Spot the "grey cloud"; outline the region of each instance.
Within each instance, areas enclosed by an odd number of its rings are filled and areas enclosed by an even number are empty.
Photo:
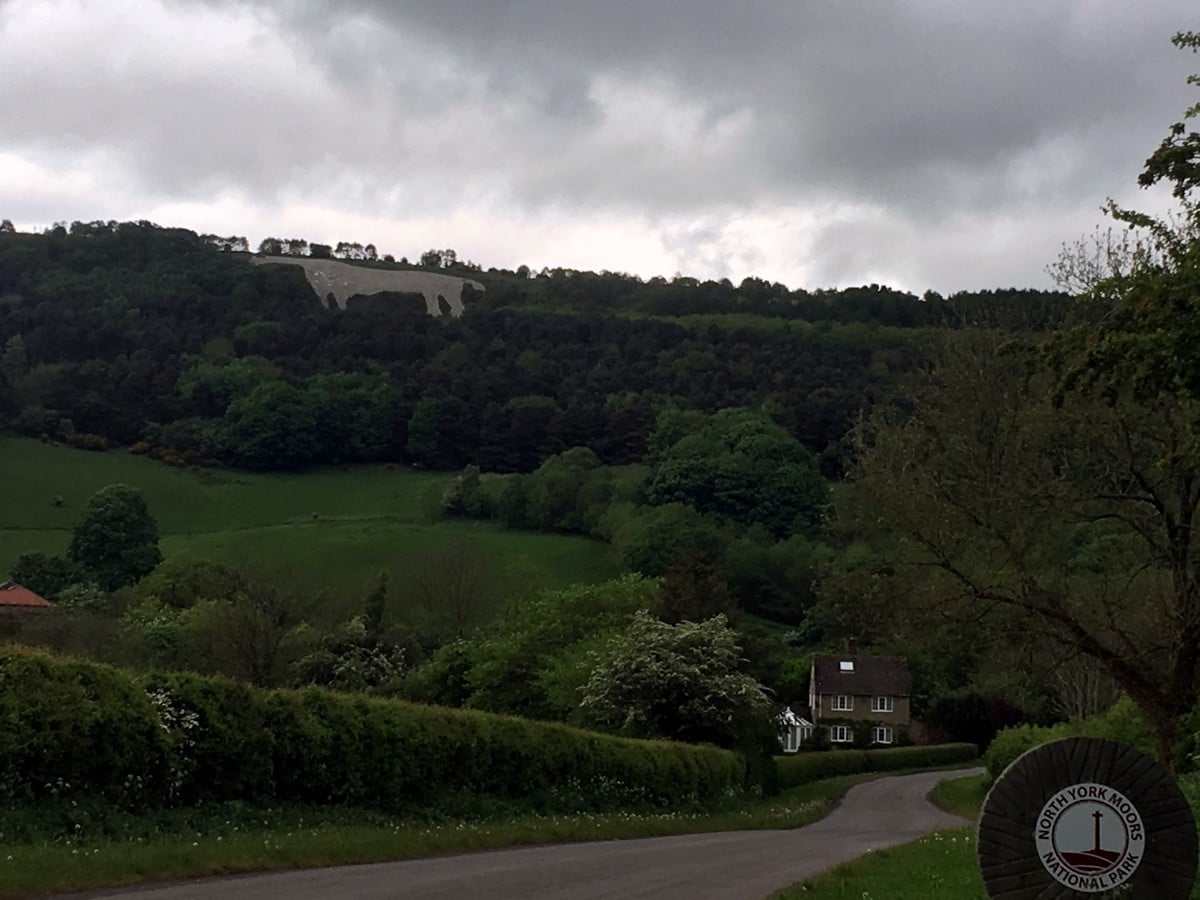
[[[114,32],[111,41],[63,28],[77,42],[40,59],[37,48],[19,48],[21,65],[0,59],[0,152],[28,152],[46,161],[76,159],[85,150],[123,162],[130,191],[194,200],[230,191],[267,205],[318,200],[370,215],[410,216],[414,210],[503,209],[510,214],[626,215],[658,229],[667,252],[713,271],[782,264],[727,234],[725,223],[742,211],[857,207],[887,211],[875,222],[854,216],[816,225],[808,237],[807,268],[823,277],[849,279],[890,259],[891,270],[939,280],[957,264],[965,271],[991,271],[1005,264],[969,259],[956,240],[937,239],[953,249],[937,252],[921,243],[923,229],[931,236],[973,231],[985,239],[992,221],[1063,222],[1062,210],[1094,209],[1108,196],[1131,185],[1146,154],[1193,98],[1183,79],[1196,63],[1169,45],[1171,32],[1189,26],[1194,0],[1163,0],[1151,5],[1099,0],[962,4],[956,0],[926,0],[920,3],[747,1],[739,4],[695,0],[547,3],[544,0],[166,0],[166,18],[204,11],[243,41],[201,36],[189,59],[163,61],[154,51],[156,35]],[[8,29],[37,4],[0,0],[0,47]],[[1026,247],[1009,248],[1029,276]],[[205,66],[204,40],[216,41]],[[105,7],[78,7],[80,17]]]
[[[1015,192],[1003,169],[1014,156],[1065,135],[1079,145],[1074,159],[1060,159],[1063,181],[1085,189],[1098,166],[1132,165],[1147,153],[1146,134],[1162,130],[1179,108],[1180,62],[1167,39],[1188,20],[1190,3],[1164,3],[1131,12],[1123,3],[1012,3],[991,11],[959,4],[780,4],[767,0],[739,4],[618,0],[601,4],[549,4],[532,0],[480,4],[463,0],[434,3],[380,1],[353,7],[391,34],[435,46],[445,59],[485,80],[487,100],[524,107],[538,131],[506,147],[514,195],[545,203],[549,196],[576,203],[649,203],[665,212],[700,207],[715,200],[746,203],[788,195],[799,201],[829,193],[857,195],[902,204],[918,214],[965,202],[1006,203]],[[647,156],[608,160],[612,167],[590,191],[585,176],[595,163],[571,139],[587,135],[600,124],[587,86],[606,75],[650,83],[659,78],[719,120],[728,110],[751,109],[757,122],[722,193],[702,160],[644,147]],[[345,5],[308,0],[281,16],[304,39],[316,44]],[[581,157],[546,169],[537,152],[538,145]],[[1092,124],[1117,118],[1103,144],[1093,143]],[[323,58],[333,72],[344,68],[343,56],[330,48]]]

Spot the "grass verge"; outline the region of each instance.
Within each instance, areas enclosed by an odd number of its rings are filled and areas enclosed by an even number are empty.
[[[973,828],[966,828],[939,831],[912,843],[877,851],[836,867],[818,878],[800,883],[776,895],[776,900],[872,900],[876,898],[926,900],[941,898],[948,900],[987,900],[976,862]],[[943,810],[969,818],[977,818],[988,789],[986,773],[960,778],[950,778],[940,781],[929,794],[929,800]]]
[[[792,789],[777,797],[748,800],[721,810],[650,810],[599,814],[494,816],[475,820],[412,821],[394,819],[380,813],[351,809],[300,807],[256,809],[237,804],[161,813],[150,819],[131,817],[106,829],[118,834],[97,840],[81,837],[14,841],[0,834],[0,899],[224,874],[401,860],[440,854],[535,844],[648,837],[711,831],[800,827],[820,819],[833,808],[852,785],[879,777],[878,773],[833,778]]]
[[[912,843],[874,852],[841,865],[814,879],[802,882],[776,894],[771,900],[925,900],[987,900],[976,857],[974,827],[937,831]],[[930,794],[930,800],[943,809],[962,815],[977,816],[986,794],[985,775],[941,781]],[[1181,786],[1195,809],[1200,792],[1200,781],[1194,776],[1184,776]],[[1192,889],[1191,900],[1200,900],[1199,886]]]
[[[860,858],[836,867],[818,878],[795,885],[774,895],[773,900],[987,900],[975,858],[975,840],[972,828],[963,828],[938,831],[915,842],[872,852]]]
[[[977,818],[989,788],[986,774],[978,775],[940,781],[930,793],[928,799],[942,810],[971,819]]]

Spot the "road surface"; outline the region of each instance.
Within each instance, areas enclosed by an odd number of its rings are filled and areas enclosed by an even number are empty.
[[[868,851],[911,841],[937,828],[961,826],[965,820],[932,807],[924,797],[946,772],[881,778],[852,788],[837,809],[817,823],[795,830],[759,830],[544,846],[462,854],[407,861],[210,879],[95,893],[87,896],[139,900],[375,900],[460,900],[465,897],[498,900],[587,900],[645,898],[660,900],[762,900],[773,892]]]

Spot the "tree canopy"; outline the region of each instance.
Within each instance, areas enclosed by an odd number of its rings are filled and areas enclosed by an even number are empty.
[[[702,514],[710,514],[739,523],[761,525],[777,538],[818,526],[829,498],[828,485],[821,475],[814,455],[764,412],[729,408],[707,417],[695,430],[684,433],[660,451],[644,492],[652,504],[686,503]],[[677,421],[670,417],[661,426],[674,437]],[[664,445],[668,441],[652,436],[652,444]]]
[[[152,571],[162,560],[157,523],[151,515],[140,491],[125,484],[113,484],[99,490],[87,502],[74,528],[67,558],[83,569],[87,576],[109,591],[134,583]]]
[[[1171,221],[1109,206],[1116,219],[1132,228],[1131,234],[1067,252],[1056,271],[1072,280],[1087,314],[1083,323],[1050,337],[1039,350],[980,333],[951,342],[904,416],[878,409],[862,430],[851,490],[839,510],[840,524],[863,534],[890,534],[882,564],[863,571],[856,594],[881,620],[911,617],[916,628],[951,620],[991,623],[995,640],[1056,641],[1052,663],[1082,654],[1095,660],[1137,704],[1155,730],[1163,759],[1171,758],[1181,716],[1195,704],[1200,645],[1200,374],[1194,349],[1200,336],[1200,210],[1193,195],[1200,164],[1200,139],[1180,122],[1146,164],[1141,184],[1170,181],[1182,208]],[[1175,43],[1196,50],[1200,37],[1186,32]]]
[[[701,622],[683,621],[674,625],[661,622],[644,610],[637,612],[624,630],[611,639],[607,647],[599,653],[584,690],[582,705],[592,720],[603,727],[632,735],[734,746],[768,719],[770,702],[762,686],[741,671],[742,659],[737,635],[721,614]]]

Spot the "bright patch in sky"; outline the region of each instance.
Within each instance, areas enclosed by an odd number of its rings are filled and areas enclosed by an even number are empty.
[[[1193,26],[1194,4],[1177,0],[1133,7],[1113,0],[966,6],[934,0],[873,5],[868,19],[848,3],[813,8],[756,0],[738,6],[701,0],[557,5],[515,0],[503,4],[230,0],[0,0],[0,215],[29,230],[71,220],[143,219],[222,234],[375,243],[382,253],[413,257],[430,248],[451,248],[486,267],[546,266],[739,280],[750,275],[809,289],[877,282],[920,292],[1050,284],[1044,269],[1063,245],[1094,229],[1106,198],[1161,209],[1164,201],[1137,192],[1135,179],[1146,156],[1195,97],[1184,81],[1198,61],[1168,43],[1173,32]]]

